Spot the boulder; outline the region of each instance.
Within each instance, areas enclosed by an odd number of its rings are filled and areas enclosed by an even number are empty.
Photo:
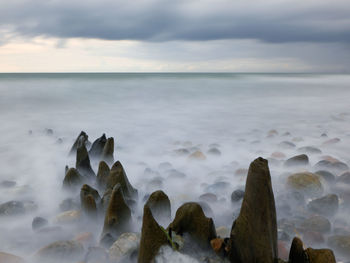
[[[138,259],[138,263],[149,263],[154,262],[154,257],[158,254],[160,247],[168,244],[168,238],[165,230],[161,228],[156,221],[153,216],[150,208],[146,204],[144,207],[142,229]]]
[[[349,185],[350,185],[350,172],[348,171],[341,174],[341,175],[336,178],[336,183],[344,184]]]
[[[87,150],[85,145],[83,144],[77,148],[76,163],[76,168],[82,176],[89,178],[89,179],[94,178],[95,178],[95,174],[91,167],[90,160]]]
[[[140,241],[140,234],[134,233],[123,233],[113,244],[110,248],[109,251],[109,257],[111,262],[123,262],[127,261],[127,262],[131,261],[133,256],[138,252]]]
[[[198,150],[194,152],[191,155],[190,154],[188,158],[191,160],[206,160],[206,156],[200,151]]]
[[[293,189],[291,190],[299,191],[307,195],[312,197],[319,196],[323,193],[323,187],[318,176],[318,175],[308,172],[301,172],[303,173],[298,173],[290,175],[287,180],[287,187]]]
[[[244,195],[244,191],[239,189],[234,191],[233,191],[231,195],[231,201],[234,203],[240,201],[242,198],[243,200]]]
[[[307,260],[307,256],[305,252],[303,247],[303,243],[298,237],[294,237],[293,241],[292,242],[290,251],[289,256],[289,263],[308,263]]]
[[[15,255],[3,252],[0,252],[0,262],[3,263],[25,263],[25,262],[21,257],[15,256]]]
[[[305,154],[299,154],[301,155],[297,155],[288,159],[284,162],[284,165],[288,167],[293,166],[299,166],[308,165],[309,161],[308,156]]]
[[[98,202],[102,199],[101,198],[97,190],[86,184],[84,184],[81,189],[80,194],[81,201],[84,196],[92,195],[95,201]]]
[[[170,201],[168,197],[163,191],[159,190],[154,192],[153,192],[148,199],[146,203],[146,204],[150,209],[155,220],[161,224],[168,223],[171,219],[171,208]]]
[[[276,212],[274,196],[272,188],[270,173],[267,160],[259,157],[250,164],[246,184],[245,192],[239,216],[234,222],[232,226],[228,248],[228,256],[231,262],[239,263],[248,262],[254,262],[275,263],[278,257],[277,236],[277,231]]]
[[[35,217],[32,222],[32,229],[35,231],[43,227],[48,225],[48,220],[44,219],[46,218],[39,217]]]
[[[300,226],[304,231],[311,231],[324,233],[328,233],[331,229],[331,225],[330,221],[326,218],[322,216],[317,215],[313,215],[315,216],[312,216],[303,221]]]
[[[298,147],[298,151],[301,152],[309,154],[321,154],[322,152],[321,150],[315,147],[311,146],[307,146],[299,148]]]
[[[116,237],[122,233],[130,231],[131,217],[131,211],[127,205],[124,198],[122,188],[120,184],[117,184],[114,188],[111,194],[105,217],[103,231],[103,235],[109,232],[112,236]]]
[[[83,146],[81,145],[86,145],[88,142],[88,135],[83,131],[81,131],[81,132],[76,139],[71,149],[69,154],[72,155],[74,155],[76,152],[78,147]]]
[[[330,184],[334,183],[336,178],[335,175],[328,171],[323,170],[319,170],[315,172],[315,174],[320,175],[318,176],[326,182]]]
[[[106,161],[106,163],[110,164],[110,165],[114,163],[114,156],[113,158],[114,150],[114,141],[113,137],[109,137],[111,138],[108,138],[105,145],[103,149],[102,156],[102,160]]]
[[[168,228],[175,232],[177,234],[182,235],[187,232],[198,244],[201,247],[206,249],[206,248],[210,247],[210,241],[216,237],[216,232],[214,224],[212,218],[207,218],[204,213],[202,207],[197,203],[193,202],[189,202],[182,205],[176,212],[175,218]]]
[[[339,204],[339,200],[337,195],[333,194],[329,194],[325,196],[311,201],[310,201],[308,205],[308,209],[312,212],[323,215],[328,216],[330,216],[335,215],[338,210]]]
[[[37,261],[50,263],[53,262],[72,262],[77,261],[82,259],[84,255],[84,248],[79,242],[75,241],[57,241],[46,246],[40,249],[34,256]]]
[[[349,169],[348,165],[343,162],[333,158],[331,159],[322,160],[315,164],[314,168],[318,170],[328,170],[337,174],[338,173],[340,173],[349,170]]]
[[[100,159],[102,155],[103,149],[106,143],[107,139],[105,134],[102,135],[102,136],[94,141],[89,151],[89,156],[92,158]]]
[[[96,180],[99,188],[100,189],[104,191],[106,189],[108,180],[110,173],[110,169],[107,164],[106,162],[102,161],[99,164],[97,176]]]
[[[77,169],[73,168],[69,168],[66,173],[65,177],[63,181],[63,187],[68,190],[72,190],[73,191],[80,187],[83,182],[83,179]]]
[[[23,202],[17,201],[10,201],[0,205],[0,216],[15,216],[23,214],[26,212],[25,206],[24,206]]]
[[[209,155],[218,156],[222,155],[221,154],[220,150],[215,147],[211,148],[207,151],[208,156]]]
[[[133,188],[129,181],[127,177],[124,169],[122,165],[118,160],[112,167],[110,171],[110,175],[107,181],[107,188],[113,188],[115,185],[119,183],[123,192],[125,198],[128,199],[136,199],[138,194],[136,189]]]
[[[340,254],[345,257],[350,258],[350,235],[333,235],[335,236],[330,236],[327,241],[327,245],[331,248],[335,250],[335,252]]]
[[[308,257],[308,263],[336,263],[336,260],[333,251],[329,249],[317,249],[307,248],[305,251]]]

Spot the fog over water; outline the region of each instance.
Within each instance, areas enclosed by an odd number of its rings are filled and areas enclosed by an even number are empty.
[[[75,156],[67,156],[75,139],[82,130],[86,132],[92,142],[104,133],[115,140],[114,158],[121,161],[131,184],[139,191],[139,202],[133,214],[134,231],[141,232],[144,197],[156,190],[161,189],[171,198],[172,219],[178,207],[186,201],[199,201],[199,196],[206,193],[214,193],[219,201],[207,202],[209,208],[204,209],[207,216],[213,217],[216,228],[225,225],[230,231],[234,218],[238,215],[241,203],[231,203],[231,193],[235,190],[244,188],[247,170],[251,161],[260,156],[268,158],[277,210],[277,220],[285,218],[305,217],[309,215],[306,208],[290,199],[285,199],[287,176],[293,173],[306,170],[313,172],[320,170],[313,166],[328,155],[350,165],[350,110],[349,106],[350,90],[350,75],[294,74],[0,74],[0,181],[16,181],[16,186],[0,186],[0,204],[11,200],[25,201],[26,214],[13,217],[0,216],[0,250],[29,258],[42,247],[56,240],[70,240],[79,233],[88,231],[94,233],[94,238],[98,243],[103,225],[103,217],[98,224],[83,221],[77,225],[60,225],[54,219],[60,213],[59,204],[69,195],[61,189],[66,166],[75,167]],[[319,247],[328,247],[327,237],[334,234],[335,222],[342,222],[344,229],[350,231],[350,213],[345,206],[346,202],[340,198],[340,205],[337,214],[327,217],[331,223],[331,230],[324,234],[324,243],[312,244],[304,240],[306,246]],[[282,161],[304,152],[297,150],[304,146],[314,146],[323,152],[308,154],[309,164],[302,167],[286,167]],[[50,226],[59,226],[62,228],[42,233],[32,232],[32,221],[37,215],[48,219]],[[198,150],[206,156],[206,160],[192,160],[189,155]],[[324,192],[321,196],[331,193],[340,194],[330,185],[323,181]],[[185,255],[173,255],[173,261],[197,262]],[[286,242],[287,250],[294,235],[302,236],[296,229]],[[336,252],[337,261],[346,260],[345,256]],[[277,158],[270,159],[273,152],[284,153]],[[339,137],[339,142],[332,144],[325,141]],[[92,160],[93,170],[97,173],[98,162]],[[296,146],[286,148],[284,141],[292,143]],[[217,149],[214,154],[207,151]],[[331,171],[337,176],[342,173]],[[306,197],[306,204],[312,197]],[[167,262],[160,258],[159,262]],[[342,188],[349,189],[349,185]]]

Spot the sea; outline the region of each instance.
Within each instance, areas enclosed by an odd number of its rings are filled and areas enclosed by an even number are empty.
[[[61,188],[66,166],[74,167],[76,158],[68,155],[73,143],[81,131],[85,131],[92,142],[104,133],[115,141],[114,159],[121,162],[131,184],[139,191],[138,204],[133,213],[134,232],[141,232],[143,206],[149,194],[156,190],[163,190],[170,198],[173,219],[178,207],[189,201],[202,202],[206,215],[213,218],[216,227],[223,227],[230,231],[233,221],[239,215],[240,203],[231,202],[232,191],[239,189],[244,190],[247,171],[251,162],[260,156],[269,160],[269,164],[276,203],[278,221],[289,220],[296,223],[289,232],[279,224],[279,239],[288,252],[293,236],[304,238],[297,225],[312,214],[307,211],[307,204],[314,198],[305,196],[305,204],[297,204],[285,198],[288,189],[286,183],[289,175],[298,172],[316,172],[315,163],[331,156],[350,166],[350,75],[342,74],[189,73],[2,73],[0,77],[0,204],[13,200],[26,202],[26,214],[13,217],[0,216],[0,251],[11,253],[28,259],[45,245],[58,240],[69,240],[81,232],[91,232],[97,245],[104,223],[75,228],[70,225],[57,225],[57,215],[61,214],[60,205],[67,195]],[[327,217],[332,227],[322,233],[319,240],[304,241],[305,247],[329,248],[328,237],[340,234],[350,234],[350,213],[347,209],[347,200],[329,184],[323,181],[324,195],[336,193],[339,197],[339,208],[336,214]],[[299,148],[311,146],[321,151],[317,153],[307,153],[310,162],[304,167],[285,167],[284,160],[304,152]],[[201,262],[197,257],[166,250],[168,262]],[[32,220],[38,216],[46,218],[52,231],[38,233],[32,230]],[[347,256],[335,250],[338,262],[345,262]],[[98,162],[92,161],[92,168],[97,172]],[[209,193],[212,199],[208,200],[201,195]],[[341,175],[333,172],[336,179]]]

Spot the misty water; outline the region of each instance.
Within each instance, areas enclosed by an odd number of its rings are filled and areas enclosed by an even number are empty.
[[[77,224],[59,224],[56,217],[61,213],[60,204],[69,195],[61,189],[66,165],[73,168],[76,157],[67,155],[75,139],[82,130],[86,132],[92,142],[104,133],[115,140],[114,158],[121,161],[131,184],[139,191],[138,204],[133,213],[134,232],[141,232],[144,197],[156,190],[161,189],[171,198],[172,219],[178,207],[186,201],[204,201],[199,198],[204,193],[214,193],[217,201],[206,201],[205,214],[213,218],[216,227],[223,226],[230,230],[234,219],[238,216],[241,202],[231,203],[231,193],[235,190],[244,188],[249,163],[260,156],[268,158],[277,210],[277,220],[296,218],[300,220],[311,215],[306,205],[313,197],[306,197],[304,206],[287,197],[287,177],[293,173],[306,170],[313,172],[321,169],[313,166],[328,155],[350,165],[350,111],[349,107],[350,89],[350,75],[295,74],[0,74],[0,181],[15,181],[15,185],[0,184],[0,204],[11,200],[25,201],[26,214],[11,217],[0,216],[0,250],[29,259],[42,247],[57,240],[69,240],[83,232],[92,232],[94,238],[85,248],[98,244],[103,225],[103,220],[97,224],[82,220]],[[327,237],[339,233],[339,223],[343,234],[350,234],[350,213],[347,209],[347,203],[335,189],[346,192],[350,185],[335,188],[323,181],[323,196],[330,193],[338,194],[340,205],[337,213],[327,217],[331,224],[331,229],[323,234],[324,242],[307,242],[295,226],[284,240],[288,252],[292,238],[297,235],[302,238],[306,247],[328,248]],[[310,164],[300,167],[286,167],[282,161],[304,152],[297,149],[306,146],[317,147],[323,153],[307,153]],[[51,230],[39,232],[32,231],[32,221],[37,215],[48,219]],[[197,262],[188,255],[172,255],[172,251],[165,251],[169,260],[181,262]],[[188,156],[200,150],[206,158],[199,161]],[[346,256],[335,251],[336,259],[346,263]],[[93,170],[97,172],[98,162],[92,161]],[[337,141],[326,142],[335,138],[341,139]],[[342,174],[331,171],[336,177]]]

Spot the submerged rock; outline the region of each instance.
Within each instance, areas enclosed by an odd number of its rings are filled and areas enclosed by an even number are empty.
[[[103,234],[110,233],[111,235],[116,237],[122,233],[130,231],[131,217],[131,211],[127,205],[124,198],[122,189],[120,184],[117,184],[114,188],[111,194],[105,217],[103,230]]]
[[[47,246],[40,249],[35,255],[35,259],[42,262],[62,262],[69,261],[69,262],[81,260],[84,254],[84,249],[82,245],[78,242],[76,241],[58,241],[47,245]]]
[[[206,157],[201,151],[198,150],[196,151],[190,155],[189,156],[188,158],[191,160],[204,160],[208,159]]]
[[[99,189],[104,190],[106,189],[108,180],[110,173],[110,169],[107,164],[106,162],[102,161],[99,164],[97,176],[96,180],[98,185]]]
[[[48,225],[48,220],[44,218],[40,217],[35,217],[32,222],[32,229],[35,231],[43,227]]]
[[[84,258],[84,263],[102,263],[102,262],[106,263],[110,262],[109,260],[109,256],[106,250],[106,249],[99,247],[89,247],[88,251]]]
[[[110,171],[110,175],[107,181],[107,188],[112,188],[117,184],[119,183],[123,192],[125,198],[130,199],[136,199],[138,194],[136,189],[132,187],[127,177],[124,169],[122,165],[118,160],[112,167]]]
[[[327,243],[329,247],[333,249],[338,253],[345,257],[350,258],[350,235],[337,235],[333,236],[330,236],[328,239]]]
[[[100,138],[96,139],[93,143],[90,150],[89,151],[89,155],[92,157],[90,158],[95,158],[97,159],[101,158],[104,146],[105,146],[107,139],[105,134],[103,134]]]
[[[319,175],[321,179],[322,179],[328,183],[330,184],[334,183],[336,178],[335,175],[328,171],[323,170],[319,170],[314,173],[318,175]]]
[[[323,187],[319,179],[318,175],[308,172],[304,172],[302,173],[298,173],[290,175],[287,180],[287,186],[292,189],[296,191],[300,191],[305,194],[311,196],[318,196],[322,194],[323,192]]]
[[[271,178],[268,166],[268,161],[260,157],[251,163],[249,169],[246,184],[245,193],[240,213],[237,219],[233,222],[228,248],[228,256],[231,262],[239,263],[252,262],[274,263],[278,258],[277,235],[277,231],[276,212],[274,196],[271,183]]]
[[[220,150],[215,147],[211,148],[207,151],[207,154],[215,156],[220,156],[221,154]]]
[[[15,255],[3,252],[0,252],[0,262],[3,263],[25,263],[24,259],[22,259],[22,258]]]
[[[306,147],[302,147],[297,150],[300,152],[302,152],[310,154],[321,154],[322,152],[321,150],[315,147],[311,146],[304,146]]]
[[[108,138],[105,145],[103,149],[102,156],[102,160],[106,161],[106,163],[111,164],[109,165],[113,164],[114,160],[113,153],[114,155],[114,141],[113,137],[109,137],[111,138]]]
[[[72,147],[69,154],[72,155],[74,155],[76,153],[77,149],[78,148],[83,145],[86,145],[88,142],[88,135],[83,131],[82,130],[80,134],[79,134]]]
[[[319,214],[328,216],[335,215],[338,210],[339,204],[339,200],[337,195],[334,194],[330,194],[323,197],[316,199],[312,200],[308,205],[308,209],[311,211]]]
[[[112,262],[123,262],[127,261],[127,262],[132,260],[133,256],[137,255],[138,249],[139,249],[140,239],[140,234],[134,233],[123,233],[113,244],[110,248],[109,251],[109,257]]]
[[[0,216],[14,216],[24,214],[26,211],[25,207],[23,203],[24,202],[16,201],[10,201],[0,205]]]
[[[79,172],[79,173],[88,178],[94,178],[95,176],[95,174],[91,167],[90,160],[87,150],[85,145],[83,144],[77,148],[76,163],[76,168]]]
[[[322,160],[315,164],[315,169],[319,169],[324,170],[322,169],[328,170],[332,172],[338,173],[343,172],[349,170],[349,169],[348,165],[336,159],[329,159],[327,160]]]
[[[197,203],[193,202],[189,202],[182,205],[176,212],[175,218],[172,223],[167,228],[173,230],[177,234],[182,235],[187,232],[198,244],[201,248],[206,248],[210,247],[210,241],[216,237],[216,232],[214,224],[212,218],[207,218],[204,213],[202,207]]]
[[[330,231],[331,229],[331,225],[330,221],[326,218],[322,216],[316,215],[315,215],[308,218],[302,222],[300,227],[304,230],[307,231],[313,231],[317,232],[326,233]]]
[[[290,158],[285,161],[284,165],[287,166],[294,166],[307,165],[309,162],[308,156],[304,154],[302,154]]]
[[[165,230],[161,228],[156,221],[153,216],[150,208],[146,204],[144,207],[142,229],[138,259],[138,263],[149,263],[154,262],[154,259],[158,253],[160,248],[164,245],[168,244],[168,238]]]
[[[231,195],[231,201],[234,203],[240,201],[242,198],[243,200],[244,195],[244,191],[239,189],[234,191],[233,191]]]
[[[146,204],[150,209],[152,213],[152,214],[156,221],[162,223],[160,224],[167,223],[171,220],[171,208],[170,201],[168,197],[163,191],[159,190],[154,192],[153,192],[148,199],[147,203]]]
[[[68,190],[72,190],[73,191],[80,187],[80,186],[83,182],[83,179],[79,172],[74,168],[69,168],[66,173],[65,177],[63,181],[63,187]]]

